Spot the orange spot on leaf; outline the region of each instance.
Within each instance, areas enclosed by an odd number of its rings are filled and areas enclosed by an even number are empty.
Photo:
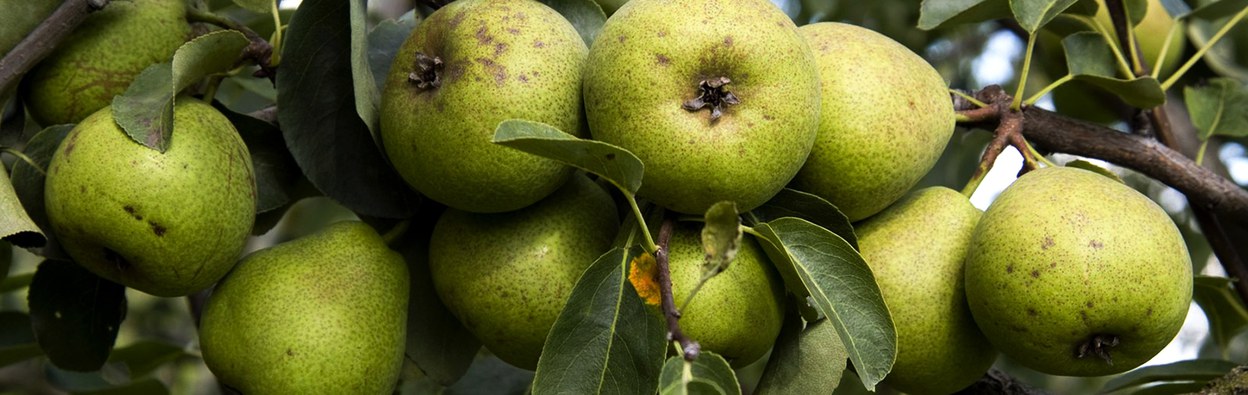
[[[658,282],[657,264],[653,256],[647,252],[635,258],[631,261],[629,272],[629,281],[634,287],[638,294],[647,304],[657,306],[661,303],[660,288]]]

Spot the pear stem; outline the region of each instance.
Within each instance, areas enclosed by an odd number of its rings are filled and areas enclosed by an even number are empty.
[[[672,287],[669,260],[669,246],[675,222],[671,217],[665,214],[659,233],[659,247],[655,255],[661,299],[661,307],[667,323],[669,340],[679,343],[679,347],[682,352],[682,357],[687,361],[694,361],[700,353],[700,345],[683,334],[679,324],[681,313],[676,309]]]
[[[109,4],[110,0],[66,0],[50,15],[33,30],[19,43],[0,59],[0,94],[10,92],[17,80],[49,54],[80,24],[85,20],[90,13],[103,9]]]

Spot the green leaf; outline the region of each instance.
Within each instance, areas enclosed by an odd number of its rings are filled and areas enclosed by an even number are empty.
[[[1104,393],[1152,383],[1158,383],[1182,381],[1203,383],[1223,376],[1239,365],[1237,363],[1228,361],[1211,359],[1194,359],[1161,365],[1147,366],[1126,373],[1109,380],[1100,391]]]
[[[599,393],[652,395],[658,385],[659,373],[665,354],[665,327],[657,311],[644,304],[628,279],[629,260],[641,253],[640,247],[615,248],[598,258],[580,277],[566,305],[550,331],[541,355],[532,387],[532,394],[582,394]]]
[[[632,153],[622,148],[599,141],[579,138],[546,124],[518,119],[502,121],[496,129],[492,142],[551,159],[560,161],[602,177],[619,188],[631,194],[636,192],[641,185],[644,167],[641,161]]]
[[[388,20],[380,22],[368,35],[368,50],[367,61],[374,79],[374,84],[378,92],[383,91],[385,81],[400,46],[407,38],[418,23],[414,10],[395,20]]]
[[[0,240],[11,243],[20,247],[29,248],[40,247],[46,244],[47,240],[43,233],[40,229],[28,215],[17,195],[7,173],[0,163]]]
[[[592,0],[539,0],[544,4],[552,8],[558,12],[574,26],[584,41],[587,47],[591,45],[607,18],[603,10],[598,3]]]
[[[37,169],[24,161],[16,161],[13,166],[12,173],[12,185],[18,197],[33,221],[41,228],[49,228],[49,223],[46,216],[44,196],[45,178],[44,172],[48,167],[55,152],[64,139],[72,129],[74,125],[59,125],[49,127],[36,134],[28,141],[23,153],[39,166]]]
[[[126,311],[125,288],[95,275],[72,262],[48,260],[39,265],[29,290],[28,301],[34,333],[42,350],[57,367],[73,371],[93,371],[103,366],[109,355]]]
[[[729,395],[741,394],[741,390],[735,373],[723,357],[709,351],[702,351],[694,361],[688,363],[680,356],[672,356],[663,364],[660,379],[660,395],[712,395],[716,394]],[[689,377],[684,376],[686,368],[689,370]]]
[[[167,149],[173,128],[173,110],[175,97],[179,92],[208,75],[229,71],[238,62],[244,48],[251,43],[241,32],[230,30],[220,30],[200,36],[182,45],[175,53],[170,63],[155,64],[145,69],[127,89],[123,94],[115,97],[112,103],[114,116],[118,125],[135,141],[150,148],[163,152]]]
[[[0,284],[3,284],[7,278],[12,265],[12,249],[10,243],[2,241],[0,241]]]
[[[1204,55],[1202,59],[1209,68],[1219,75],[1236,79],[1242,81],[1248,81],[1248,60],[1244,55],[1244,48],[1248,47],[1248,43],[1244,42],[1248,37],[1243,35],[1245,22],[1241,21],[1239,26],[1233,27],[1231,31],[1212,46]],[[1207,45],[1215,34],[1232,19],[1231,14],[1224,14],[1220,18],[1211,14],[1201,18],[1197,18],[1188,21],[1187,35],[1193,47],[1198,48]],[[1210,5],[1228,3],[1228,0],[1222,0]]]
[[[34,272],[32,272],[16,275],[5,278],[3,282],[0,282],[0,294],[6,293],[29,287],[30,284],[33,279]]]
[[[1062,42],[1069,72],[1075,79],[1085,81],[1117,96],[1128,104],[1138,108],[1153,108],[1165,102],[1165,94],[1157,80],[1151,77],[1143,77],[1131,79],[1116,78],[1117,69],[1109,45],[1101,35],[1093,32],[1079,32],[1066,37]]]
[[[0,368],[19,362],[42,355],[31,328],[31,321],[29,315],[19,312],[5,311],[0,313]]]
[[[490,355],[477,358],[463,378],[454,385],[446,388],[441,392],[430,392],[429,395],[470,395],[491,394],[524,395],[534,379],[533,372],[514,367],[506,363],[494,356]]]
[[[761,379],[756,393],[761,395],[772,394],[803,394],[826,393],[838,386],[846,366],[847,352],[833,325],[826,319],[811,323],[803,329],[803,321],[797,314],[789,314]]]
[[[1117,174],[1105,168],[1092,163],[1086,160],[1078,159],[1067,163],[1063,166],[1068,167],[1077,168],[1090,171],[1111,179],[1119,183],[1125,184],[1125,181],[1120,178]]]
[[[215,103],[218,110],[222,112],[236,129],[247,147],[253,165],[257,190],[257,213],[264,213],[287,205],[292,202],[296,193],[295,189],[303,177],[293,157],[286,146],[280,130],[272,124],[246,115],[237,113]]]
[[[380,114],[380,90],[377,85],[369,63],[368,52],[368,37],[366,0],[349,0],[350,32],[350,56],[356,111],[371,132],[375,135],[379,134],[378,126]]]
[[[307,178],[321,192],[353,211],[366,216],[388,218],[405,218],[413,214],[420,198],[386,161],[364,122],[356,112],[355,84],[352,79],[352,44],[349,2],[330,0],[304,0],[295,13],[286,32],[281,69],[277,76],[279,121],[287,146]]]
[[[275,0],[233,0],[233,3],[240,7],[256,13],[265,14],[270,14]]]
[[[947,25],[979,22],[1010,17],[1011,13],[1008,1],[1002,0],[923,0],[920,9],[920,15],[917,27],[924,30],[930,30]]]
[[[816,195],[787,188],[783,188],[779,193],[766,203],[748,213],[746,217],[751,220],[751,224],[765,222],[784,217],[792,217],[804,219],[831,231],[845,240],[857,251],[858,246],[855,232],[850,221],[837,207],[826,200]],[[975,162],[978,163],[978,155]]]
[[[1206,140],[1213,136],[1224,136],[1241,137],[1248,136],[1248,90],[1243,83],[1229,78],[1216,78],[1208,81],[1206,85],[1198,87],[1188,86],[1184,88],[1185,105],[1190,115],[1192,123],[1197,129],[1200,140]]]
[[[701,241],[707,258],[704,264],[704,278],[720,273],[729,266],[738,251],[742,234],[740,216],[738,215],[735,202],[729,201],[721,201],[710,207],[704,216],[705,222],[701,232]]]
[[[99,390],[74,392],[74,395],[164,395],[169,394],[169,390],[160,380],[153,378],[146,378],[146,379],[135,381],[119,386]]]
[[[125,364],[129,370],[131,379],[137,379],[147,375],[161,366],[187,354],[183,348],[159,341],[144,340],[113,350],[107,362]]]
[[[1248,6],[1248,0],[1220,0],[1216,1],[1207,2],[1203,5],[1180,17],[1189,20],[1215,20],[1224,18],[1236,14]]]
[[[395,245],[408,265],[411,286],[409,295],[407,329],[406,354],[427,376],[442,386],[449,386],[460,380],[470,368],[481,344],[442,303],[435,291],[428,261],[428,249],[432,226],[412,224],[416,229],[409,230]]]
[[[787,217],[756,225],[760,243],[781,274],[788,289],[799,297],[812,301],[835,327],[865,387],[870,391],[890,372],[896,357],[896,333],[891,317],[870,269],[860,255],[844,240],[835,234],[803,219]]]
[[[1016,20],[1023,29],[1029,33],[1033,34],[1054,18],[1059,15],[1074,4],[1078,0],[1010,0],[1010,8]]]
[[[1210,333],[1216,345],[1222,350],[1226,350],[1232,339],[1248,326],[1248,311],[1238,297],[1232,286],[1232,280],[1223,277],[1195,276],[1194,282],[1193,300],[1198,304],[1207,317]]]

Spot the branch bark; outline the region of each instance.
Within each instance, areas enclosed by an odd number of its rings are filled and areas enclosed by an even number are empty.
[[[21,42],[0,59],[0,92],[9,92],[20,77],[53,51],[75,28],[83,22],[90,13],[102,9],[109,4],[111,0],[66,0],[45,20],[25,37]]]
[[[661,307],[667,322],[669,340],[679,342],[683,353],[682,357],[687,361],[694,361],[700,353],[700,345],[683,334],[679,324],[680,314],[675,305],[672,287],[668,252],[670,241],[674,226],[674,220],[666,215],[659,230],[658,241],[659,248],[655,254],[661,300]]]

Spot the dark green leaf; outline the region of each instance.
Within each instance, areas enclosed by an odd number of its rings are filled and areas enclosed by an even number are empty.
[[[1075,3],[1078,0],[1009,0],[1010,8],[1016,20],[1023,29],[1029,33],[1034,33]]]
[[[232,0],[236,5],[253,12],[263,14],[270,14],[276,0]]]
[[[74,371],[90,371],[99,369],[107,359],[126,311],[125,288],[95,275],[72,262],[48,260],[40,264],[30,287],[28,301],[34,333],[42,350],[57,367]]]
[[[1132,395],[1163,395],[1186,394],[1192,394],[1197,393],[1205,387],[1206,382],[1171,382],[1169,383],[1164,383],[1140,389],[1132,393]]]
[[[1101,392],[1109,392],[1146,384],[1179,381],[1185,381],[1206,382],[1223,376],[1239,365],[1234,362],[1210,359],[1198,359],[1176,362],[1164,365],[1146,366],[1126,373],[1116,377],[1106,383]]]
[[[0,294],[10,292],[29,287],[30,284],[35,274],[33,273],[26,273],[12,276],[5,278],[3,282],[0,282]]]
[[[523,120],[513,119],[501,122],[496,129],[492,142],[547,158],[561,161],[604,178],[621,189],[631,194],[636,192],[641,185],[644,167],[640,159],[627,150],[599,141],[579,138],[561,131],[552,126],[541,123]]]
[[[574,26],[584,41],[587,47],[591,45],[606,20],[606,16],[600,5],[593,0],[539,0],[544,4],[552,8],[558,12]]]
[[[1077,15],[1089,17],[1095,16],[1101,6],[1098,0],[1078,0],[1066,10],[1062,15]]]
[[[1157,80],[1151,77],[1143,77],[1131,79],[1122,79],[1115,77],[1117,72],[1112,53],[1104,37],[1094,32],[1079,32],[1066,37],[1062,42],[1069,72],[1076,79],[1088,82],[1116,95],[1128,104],[1140,108],[1153,108],[1165,102],[1165,94]]]
[[[275,105],[277,98],[277,91],[272,82],[266,78],[259,78],[247,73],[241,73],[223,79],[218,86],[213,99],[234,112],[245,114],[266,109]]]
[[[657,311],[644,304],[628,279],[629,261],[642,252],[635,247],[630,249],[616,248],[603,255],[582,274],[548,336],[539,361],[532,389],[533,394],[582,394],[601,393],[624,394],[653,394],[658,385],[658,378],[665,354],[665,328]]]
[[[1086,160],[1078,159],[1073,161],[1069,162],[1064,165],[1066,167],[1071,167],[1091,171],[1121,183],[1126,183],[1117,174],[1105,168],[1092,163]]]
[[[48,241],[41,230],[28,215],[17,195],[7,173],[0,163],[0,240],[11,243],[20,247],[28,248],[41,247]]]
[[[449,386],[457,382],[468,370],[481,346],[479,342],[442,303],[435,291],[428,261],[428,248],[431,226],[412,225],[417,229],[409,230],[395,245],[406,261],[409,269],[411,289],[409,296],[406,354],[425,374],[440,385]]]
[[[1195,19],[1204,20],[1215,20],[1227,17],[1235,14],[1248,7],[1248,0],[1219,0],[1206,3],[1187,14],[1180,17],[1189,20]]]
[[[836,388],[846,367],[847,352],[833,325],[826,319],[809,324],[803,329],[803,321],[797,314],[789,314],[759,384],[756,394],[802,394],[829,393],[831,389]]]
[[[257,213],[262,213],[282,207],[292,202],[296,187],[303,177],[286,145],[278,128],[264,121],[231,111],[219,105],[217,107],[230,121],[238,131],[248,149],[253,165],[257,190]]]
[[[12,249],[10,243],[2,241],[0,241],[0,284],[3,284],[7,278],[12,264]]]
[[[38,356],[42,354],[35,340],[31,327],[31,321],[28,315],[20,312],[6,311],[0,313],[0,368]]]
[[[735,373],[727,362],[721,356],[709,351],[702,351],[696,359],[688,365],[690,376],[684,377],[686,362],[681,356],[672,356],[663,364],[660,380],[660,395],[733,395],[740,394],[741,390]]]
[[[855,232],[850,221],[837,207],[819,196],[796,190],[785,188],[770,200],[747,214],[747,218],[753,223],[765,222],[784,217],[794,217],[804,219],[831,231],[845,240],[857,251],[858,246]]]
[[[419,198],[383,158],[368,129],[355,110],[355,85],[352,80],[350,12],[348,2],[329,0],[305,0],[294,15],[286,32],[281,71],[277,77],[279,122],[288,147],[305,175],[320,191],[357,213],[373,217],[406,218],[413,213]]]
[[[787,217],[757,224],[754,229],[762,236],[758,240],[781,274],[789,290],[802,298],[809,298],[836,328],[865,387],[870,391],[890,372],[896,356],[896,334],[891,317],[870,269],[856,250],[836,234],[802,219]]]
[[[1248,29],[1243,21],[1240,25],[1235,27],[1211,47],[1201,58],[1208,67],[1221,76],[1234,78],[1241,81],[1248,81],[1248,58],[1244,57],[1245,52],[1244,48],[1248,48],[1248,35],[1244,34]],[[1188,21],[1188,36],[1193,47],[1201,47],[1207,45],[1215,34],[1233,18],[1228,14],[1220,18],[1210,14],[1208,19],[1198,18]],[[1223,0],[1212,4],[1222,4],[1230,2]]]
[[[24,161],[15,162],[12,171],[12,184],[19,199],[36,225],[45,229],[49,227],[46,215],[44,196],[45,176],[44,172],[48,167],[57,148],[72,129],[74,125],[58,125],[44,129],[29,140],[24,152],[39,168],[32,167]]]
[[[366,0],[349,0],[350,40],[350,59],[356,111],[367,127],[375,136],[378,132],[380,97],[380,92],[369,64],[368,51],[368,38]]]
[[[170,392],[162,382],[154,378],[147,378],[111,388],[90,391],[86,391],[74,392],[74,395],[166,395]]]
[[[1229,347],[1232,339],[1248,326],[1248,311],[1238,297],[1236,292],[1231,288],[1232,280],[1222,277],[1196,276],[1194,280],[1193,300],[1197,303],[1205,314],[1209,324],[1210,333],[1215,343],[1220,349],[1225,350]]]
[[[407,38],[418,23],[414,11],[408,13],[396,20],[388,20],[380,22],[368,35],[368,54],[367,58],[376,89],[379,93],[383,90],[385,81],[400,46]]]
[[[128,367],[131,379],[136,379],[145,376],[158,368],[162,365],[175,360],[180,357],[188,355],[183,348],[163,342],[146,340],[113,350],[108,359],[109,363],[122,363]]]
[[[454,385],[445,389],[441,394],[450,395],[479,395],[483,394],[500,395],[524,395],[534,378],[534,373],[510,365],[493,356],[482,356],[477,359],[461,380]]]
[[[1248,91],[1244,83],[1228,78],[1216,78],[1208,81],[1206,85],[1198,87],[1189,86],[1184,89],[1185,104],[1190,115],[1192,124],[1198,131],[1198,137],[1202,140],[1206,140],[1212,136],[1226,136],[1241,137],[1248,136]]]
[[[1005,0],[922,0],[920,16],[917,27],[921,29],[929,30],[946,25],[980,22],[984,21],[1011,17],[1010,3]]]
[[[704,267],[705,276],[719,273],[726,269],[735,257],[740,245],[742,234],[740,217],[734,202],[730,201],[722,201],[715,204],[708,209],[704,216],[705,223],[701,232],[701,240],[706,256]]]
[[[113,112],[117,123],[133,140],[150,148],[163,152],[168,147],[173,128],[173,108],[176,94],[208,75],[225,72],[233,68],[240,57],[244,48],[250,43],[241,32],[230,30],[221,30],[202,35],[182,45],[175,53],[170,63],[162,63],[150,66],[142,72],[123,94],[115,97],[113,101]]]

